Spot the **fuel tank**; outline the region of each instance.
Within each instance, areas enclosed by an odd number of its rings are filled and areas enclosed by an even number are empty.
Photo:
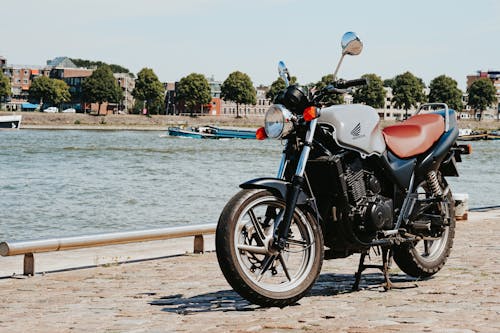
[[[380,119],[376,110],[372,107],[360,104],[348,104],[346,105],[335,105],[321,109],[321,113],[317,123],[322,124],[332,125],[335,130],[333,136],[339,146],[357,151],[365,155],[381,155],[386,149],[386,145],[381,131],[379,127],[379,123]]]

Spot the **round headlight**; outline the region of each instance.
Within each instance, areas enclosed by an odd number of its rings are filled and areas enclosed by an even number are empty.
[[[278,104],[273,104],[268,110],[265,116],[265,125],[264,125],[266,133],[269,138],[281,138],[287,136],[293,129],[293,114],[282,105]]]

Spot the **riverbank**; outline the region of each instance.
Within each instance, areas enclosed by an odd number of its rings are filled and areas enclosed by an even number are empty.
[[[119,257],[109,256],[108,265],[96,248],[38,255],[64,256],[71,267],[78,266],[83,256],[96,260],[91,268],[52,272],[29,278],[0,278],[0,331],[14,331],[47,332],[51,331],[102,332],[126,331],[133,332],[345,332],[354,333],[379,332],[500,332],[500,282],[497,238],[491,236],[500,232],[500,210],[486,212],[470,212],[468,222],[458,222],[454,245],[447,263],[435,276],[426,280],[413,280],[393,266],[391,276],[396,288],[384,293],[380,285],[384,278],[378,270],[367,270],[362,277],[360,291],[351,291],[359,256],[355,255],[345,259],[325,261],[320,277],[309,294],[299,301],[297,305],[284,308],[261,308],[248,303],[232,290],[222,275],[214,252],[198,255],[189,254],[135,261],[137,251],[148,251],[150,243],[126,245]],[[177,247],[178,253],[192,249],[192,240],[184,245],[177,240],[162,242]],[[2,265],[6,259],[16,259],[20,267],[22,258],[0,258]],[[213,239],[205,243],[213,249]],[[97,249],[112,249],[117,247],[110,246]]]
[[[14,113],[6,112],[0,112],[0,115],[5,115],[18,114],[23,115],[22,128],[29,129],[60,129],[83,130],[151,130],[162,131],[171,126],[200,126],[209,124],[216,126],[257,128],[263,125],[264,116],[254,116],[254,115],[238,118],[232,116],[203,116],[191,117],[187,116],[159,115],[148,116],[127,114],[123,115],[117,115],[96,116],[85,114],[47,113],[37,112],[18,112]],[[469,128],[473,130],[484,131],[488,131],[500,129],[500,122],[494,121],[481,121],[459,120],[459,128]],[[384,127],[396,123],[393,121],[382,121],[380,126]]]
[[[262,126],[263,117],[253,116],[238,118],[231,116],[199,116],[197,117],[165,115],[155,115],[149,116],[125,114],[112,114],[104,116],[97,116],[85,114],[80,114],[28,112],[15,112],[23,117],[21,128],[28,129],[73,129],[90,130],[94,129],[105,130],[156,130],[160,131],[165,130],[170,126],[198,126],[210,124],[216,126],[239,127],[245,127],[254,128]],[[9,115],[14,113],[1,112],[0,115]]]

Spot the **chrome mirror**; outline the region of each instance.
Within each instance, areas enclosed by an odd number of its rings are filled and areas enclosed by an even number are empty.
[[[360,54],[363,48],[363,44],[359,37],[358,37],[356,33],[352,32],[346,32],[343,36],[341,41],[342,51],[343,49],[342,54],[345,55],[345,54],[352,55],[356,55]]]
[[[343,60],[346,55],[356,55],[360,54],[363,48],[363,44],[357,34],[353,32],[346,32],[343,36],[341,41],[342,51],[342,55],[333,74],[334,80],[336,79],[338,71]]]
[[[278,65],[278,69],[279,75],[284,81],[285,82],[285,86],[287,87],[289,86],[290,78],[288,70],[284,62],[283,61],[279,61]]]

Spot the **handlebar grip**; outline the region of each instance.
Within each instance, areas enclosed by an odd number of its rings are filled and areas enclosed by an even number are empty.
[[[338,81],[336,85],[337,88],[341,89],[345,89],[350,87],[366,85],[368,84],[368,80],[365,78],[359,78],[361,79],[357,79],[345,81]]]

